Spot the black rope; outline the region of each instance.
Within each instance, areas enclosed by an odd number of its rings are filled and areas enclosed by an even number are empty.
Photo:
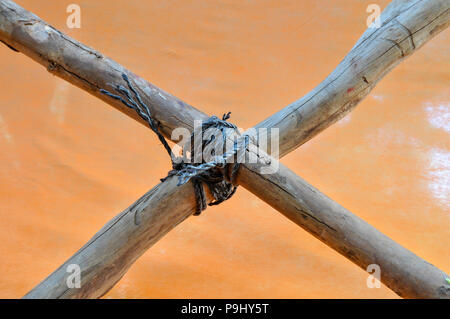
[[[117,95],[103,89],[99,89],[101,93],[120,101],[128,107],[136,111],[139,116],[147,122],[149,126],[156,134],[171,158],[172,165],[172,169],[165,178],[160,179],[164,181],[171,176],[178,175],[178,186],[183,184],[192,179],[197,207],[194,215],[200,215],[202,211],[207,208],[206,197],[204,190],[203,183],[207,185],[215,200],[208,204],[210,206],[217,205],[232,197],[237,190],[236,179],[240,164],[240,159],[238,155],[245,156],[244,153],[238,154],[239,150],[246,149],[250,138],[246,135],[240,136],[240,139],[235,139],[232,152],[225,153],[221,155],[215,156],[213,161],[205,162],[203,158],[201,163],[191,163],[195,158],[195,132],[191,133],[190,146],[190,151],[191,157],[190,162],[183,161],[181,158],[177,158],[173,153],[165,138],[158,129],[158,123],[154,120],[148,107],[142,100],[136,89],[134,88],[126,74],[122,74],[122,77],[126,83],[129,89],[121,85],[112,85]],[[231,112],[228,112],[220,119],[214,115],[207,120],[202,122],[201,130],[202,136],[205,131],[213,127],[221,131],[223,146],[225,146],[227,137],[230,130],[234,132],[237,137],[240,134],[235,125],[226,121],[230,118]],[[214,134],[209,141],[202,141],[202,149],[215,140]],[[232,159],[233,165],[229,164]]]

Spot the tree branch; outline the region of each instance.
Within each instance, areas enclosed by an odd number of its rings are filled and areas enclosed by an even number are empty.
[[[390,69],[448,25],[448,2],[437,1],[394,1],[384,13],[382,28],[367,31],[345,59],[329,77],[307,96],[261,123],[257,127],[279,127],[281,136],[281,155],[285,154],[327,127],[352,109]],[[259,171],[274,159],[266,158],[258,163],[243,165],[238,179],[239,183],[280,211],[293,221],[364,269],[370,264],[376,263],[382,267],[382,281],[402,297],[426,297],[431,298],[448,296],[448,288],[445,284],[445,274],[396,243],[322,194],[282,165],[277,173],[263,176]],[[172,228],[192,214],[195,208],[194,196],[190,183],[176,188],[175,181],[171,178],[155,187],[134,204],[107,224],[84,246],[63,265],[25,296],[29,298],[49,298],[100,297],[116,283],[137,258]],[[206,119],[206,115],[147,82],[101,54],[64,35],[35,16],[10,1],[0,0],[0,40],[46,66],[48,70],[107,102],[138,121],[143,121],[116,101],[99,94],[98,89],[107,87],[108,83],[121,83],[121,74],[126,72],[139,89],[141,94],[166,136],[176,127],[192,128],[193,120]],[[82,272],[82,287],[78,289],[68,289],[66,283],[66,266],[74,263],[80,265]],[[405,29],[412,30],[405,36]],[[393,41],[381,41],[384,37]]]

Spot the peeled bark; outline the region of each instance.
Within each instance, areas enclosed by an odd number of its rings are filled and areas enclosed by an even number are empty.
[[[283,155],[300,145],[350,111],[390,69],[449,24],[448,1],[411,1],[395,1],[385,10],[381,29],[367,31],[345,59],[327,79],[308,95],[261,123],[257,127],[280,127],[280,150]],[[268,175],[261,174],[259,170],[275,160],[265,156],[256,164],[242,164],[238,182],[312,234],[364,269],[370,264],[379,264],[382,270],[382,282],[401,296],[412,298],[429,298],[448,297],[449,289],[445,282],[445,274],[396,243],[322,194],[282,165],[276,173]],[[129,208],[110,221],[84,246],[63,265],[24,297],[29,298],[93,298],[102,296],[118,281],[137,258],[165,234],[195,211],[194,195],[190,183],[176,188],[175,181],[171,178],[155,187]],[[100,98],[136,120],[143,122],[135,113],[116,101],[101,94],[99,88],[108,88],[108,83],[122,83],[121,73],[128,74],[160,125],[161,130],[167,137],[177,127],[193,128],[193,121],[208,118],[205,114],[152,85],[101,54],[64,35],[35,16],[10,1],[0,0],[0,40],[44,65],[48,70]],[[82,287],[69,289],[66,284],[68,264],[78,264],[81,268]]]

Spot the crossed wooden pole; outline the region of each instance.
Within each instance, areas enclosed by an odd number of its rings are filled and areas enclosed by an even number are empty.
[[[283,157],[347,114],[370,92],[378,81],[400,62],[449,25],[450,17],[450,2],[446,0],[409,1],[395,0],[382,12],[380,28],[369,28],[335,70],[310,93],[258,124],[254,128],[278,128],[280,136],[279,155]],[[407,298],[450,298],[450,288],[448,275],[403,247],[326,196],[280,163],[277,172],[269,174],[260,173],[276,161],[271,155],[259,152],[258,162],[241,164],[237,182],[323,242],[365,270],[369,264],[378,264],[381,270],[381,281],[400,296]],[[27,294],[24,298],[99,298],[113,287],[140,256],[168,232],[192,214],[197,207],[191,182],[177,187],[176,177],[172,177],[154,187],[128,208],[111,220],[68,260]],[[207,115],[146,81],[112,60],[56,30],[38,17],[9,0],[0,0],[0,40],[15,51],[19,51],[46,67],[48,71],[89,92],[141,123],[146,124],[134,111],[127,108],[118,101],[101,94],[99,90],[113,83],[123,83],[122,74],[126,73],[158,122],[160,131],[170,140],[173,129],[182,127],[192,131],[194,121],[208,119]],[[67,267],[72,263],[81,267],[81,288],[69,288],[66,283]],[[257,152],[258,138],[254,137],[247,152]],[[213,197],[205,187],[208,201]]]

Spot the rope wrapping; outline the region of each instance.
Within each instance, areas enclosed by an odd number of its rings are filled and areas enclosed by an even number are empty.
[[[226,121],[230,118],[231,112],[224,114],[222,119],[213,116],[203,122],[200,128],[192,132],[189,143],[190,160],[186,159],[186,152],[183,148],[184,157],[176,157],[165,138],[158,129],[158,123],[152,116],[148,107],[143,101],[126,74],[121,74],[129,89],[121,85],[112,85],[117,95],[100,88],[101,93],[120,101],[129,108],[135,110],[138,115],[147,122],[151,130],[156,134],[171,158],[172,167],[167,176],[160,180],[164,181],[171,176],[178,176],[177,186],[183,185],[192,179],[197,206],[194,215],[199,216],[207,207],[207,203],[203,185],[207,185],[214,198],[209,206],[217,205],[232,197],[235,193],[237,188],[236,179],[240,165],[245,157],[245,151],[249,143],[249,135],[241,135],[235,125]],[[215,149],[224,150],[231,135],[234,139],[232,151],[215,154]],[[203,150],[214,145],[211,154],[212,160],[204,161]],[[220,134],[213,134],[205,140],[205,133],[212,130]],[[199,154],[202,154],[200,163],[195,162]],[[198,136],[203,137],[200,144],[195,140]],[[219,140],[217,135],[221,135]]]

